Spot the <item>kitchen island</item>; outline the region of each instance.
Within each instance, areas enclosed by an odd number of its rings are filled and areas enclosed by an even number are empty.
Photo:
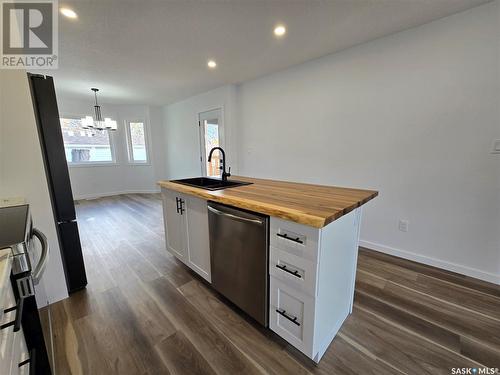
[[[171,181],[162,181],[158,183],[162,189],[166,242],[167,250],[211,283],[210,242],[207,202],[214,202],[269,216],[268,264],[267,269],[269,300],[268,306],[269,328],[316,362],[320,360],[346,318],[352,312],[361,214],[361,206],[377,196],[376,191],[240,177],[233,179],[252,183],[247,185],[212,191]]]

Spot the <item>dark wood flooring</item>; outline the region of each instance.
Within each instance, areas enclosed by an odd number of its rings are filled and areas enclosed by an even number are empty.
[[[500,287],[459,275],[364,249],[360,249],[354,310],[329,348],[319,365],[315,365],[271,332],[260,327],[228,304],[193,273],[165,250],[160,195],[133,194],[78,202],[76,206],[89,283],[87,289],[51,306],[55,355],[54,369],[57,374],[380,374],[450,374],[453,367],[500,367]]]

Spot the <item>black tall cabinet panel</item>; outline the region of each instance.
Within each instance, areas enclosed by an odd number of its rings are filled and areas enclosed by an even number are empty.
[[[65,222],[58,224],[59,228],[60,240],[63,249],[73,249],[70,256],[65,256],[65,260],[66,268],[71,272],[66,272],[66,278],[68,285],[72,287],[68,289],[70,293],[83,288],[87,283],[83,255],[81,249],[78,227],[76,221],[69,222]]]
[[[59,242],[68,291],[70,293],[82,289],[87,285],[87,281],[76,219],[76,215],[65,152],[54,85],[52,77],[32,74],[28,74],[34,109],[44,161],[45,169],[49,187],[54,216],[58,233]]]

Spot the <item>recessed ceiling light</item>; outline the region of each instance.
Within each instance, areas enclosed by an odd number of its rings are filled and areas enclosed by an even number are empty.
[[[207,66],[212,69],[216,68],[217,67],[217,63],[213,60],[209,60],[207,63]]]
[[[61,14],[68,18],[70,18],[74,19],[78,17],[76,13],[76,12],[71,9],[67,8],[60,8],[60,10]]]
[[[277,37],[281,37],[286,34],[286,29],[284,25],[277,25],[274,29],[274,33]]]

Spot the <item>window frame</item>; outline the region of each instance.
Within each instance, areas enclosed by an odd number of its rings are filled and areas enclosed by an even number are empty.
[[[115,131],[108,131],[109,142],[112,160],[110,161],[104,161],[82,162],[71,162],[67,160],[67,165],[72,168],[87,167],[117,166],[118,162],[116,157],[115,146],[116,141],[115,136]],[[60,119],[65,119],[80,120],[85,117],[90,115],[88,114],[81,115],[69,114],[60,114],[59,117],[59,126],[60,124]],[[64,137],[62,137],[63,143],[64,148],[65,146],[64,141]],[[61,133],[62,135],[62,128]]]
[[[129,165],[142,166],[150,166],[151,164],[150,148],[149,131],[149,125],[145,119],[124,119],[125,125],[125,131],[127,154],[127,162]],[[145,151],[146,155],[146,161],[135,161],[133,158],[133,149],[131,132],[130,125],[132,123],[142,123],[144,128]]]

